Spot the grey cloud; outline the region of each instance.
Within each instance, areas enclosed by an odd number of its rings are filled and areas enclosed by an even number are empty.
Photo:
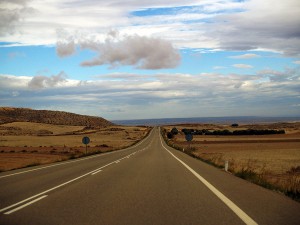
[[[65,30],[61,29],[59,29],[56,31],[58,40],[57,39],[56,46],[56,52],[58,56],[63,57],[69,56],[75,53],[76,49],[75,40],[74,42],[74,37],[68,34]]]
[[[75,43],[74,40],[72,40],[68,42],[58,41],[56,44],[56,51],[58,56],[63,57],[69,56],[75,53],[76,49]]]
[[[132,65],[139,69],[151,69],[174,68],[179,64],[180,60],[180,55],[168,41],[156,38],[144,37],[135,35],[133,36],[127,36],[123,39],[114,40],[107,39],[105,43],[89,42],[82,43],[81,46],[84,49],[89,49],[95,51],[99,54],[96,58],[88,61],[82,62],[81,66],[93,66],[109,64],[112,67],[123,65]]]
[[[283,53],[288,56],[300,56],[300,33],[299,29],[300,19],[300,2],[297,0],[288,0],[284,1],[276,0],[266,0],[262,2],[261,0],[253,0],[245,3],[245,12],[219,16],[214,19],[216,23],[211,26],[206,28],[211,30],[208,34],[218,39],[220,48],[230,50],[250,50],[261,49],[275,51]]]
[[[186,116],[186,107],[192,116],[205,116],[210,115],[219,116],[223,114],[234,115],[241,115],[253,112],[254,115],[261,115],[266,112],[266,106],[273,115],[294,115],[298,113],[297,108],[291,106],[299,103],[299,91],[300,79],[299,68],[289,68],[284,71],[264,70],[252,75],[228,74],[224,75],[217,73],[192,75],[188,74],[156,74],[148,75],[152,79],[132,79],[136,74],[120,76],[120,80],[108,75],[93,81],[83,82],[78,85],[71,85],[66,82],[64,72],[51,77],[37,76],[30,80],[30,89],[28,85],[28,77],[20,77],[0,75],[0,97],[2,104],[16,105],[21,103],[27,105],[35,103],[37,107],[44,106],[58,107],[69,112],[71,104],[75,113],[90,104],[89,113],[110,118],[130,117],[137,118],[141,115],[151,117]],[[116,108],[124,110],[124,112],[107,112]],[[19,94],[12,97],[12,90]],[[39,89],[39,95],[36,95],[36,91],[31,89]],[[16,84],[24,84],[19,86]],[[98,105],[100,108],[94,107]]]
[[[26,7],[28,0],[11,0],[13,1],[7,0],[1,0],[0,3],[0,35],[14,34],[15,30],[15,26],[25,17],[28,12],[32,10],[32,9]],[[10,7],[7,6],[9,5]]]
[[[34,77],[29,81],[28,86],[29,88],[34,89],[40,89],[50,87],[54,87],[62,83],[66,82],[66,74],[63,72],[58,73],[60,74],[54,75],[53,75],[50,77],[39,75]]]
[[[20,12],[17,10],[6,10],[0,9],[0,35],[4,35],[8,33],[13,33],[13,29],[12,28],[14,27],[15,23],[19,21],[20,17]]]
[[[127,66],[129,65],[139,69],[154,69],[173,68],[179,65],[181,58],[179,52],[174,48],[170,42],[162,39],[136,35],[120,37],[117,31],[110,31],[107,35],[105,42],[101,42],[93,40],[78,41],[81,49],[88,49],[97,52],[98,56],[93,59],[82,62],[81,66],[87,67],[103,65],[108,65],[112,68],[120,66]],[[69,36],[64,39],[62,38],[58,41],[56,46],[57,54],[62,57],[74,54],[76,49],[74,38]]]
[[[111,73],[113,74],[99,75],[95,76],[95,78],[103,79],[104,78],[115,80],[134,80],[147,79],[150,77],[143,75],[134,74],[128,73]]]
[[[300,80],[300,66],[299,66],[295,68],[287,68],[283,71],[279,71],[268,69],[259,71],[257,74],[264,77],[268,77],[269,78],[271,82],[294,82],[292,81],[296,82]]]
[[[11,3],[19,5],[27,5],[25,4],[31,0],[1,0],[0,3],[3,4]]]

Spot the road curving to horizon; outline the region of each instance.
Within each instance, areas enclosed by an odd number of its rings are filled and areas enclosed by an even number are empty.
[[[148,137],[134,146],[123,150],[66,162],[12,171],[0,174],[0,225],[45,224],[70,224],[74,225],[85,224],[127,224],[131,225],[152,224],[172,225],[181,224],[287,224],[300,224],[300,204],[279,193],[262,188],[202,162],[167,146],[162,139],[158,127],[152,130]]]

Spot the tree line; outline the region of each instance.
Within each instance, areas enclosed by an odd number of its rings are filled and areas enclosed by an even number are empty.
[[[231,131],[226,129],[224,130],[210,130],[204,129],[200,130],[196,129],[189,129],[185,128],[181,130],[185,135],[189,134],[196,135],[224,135],[222,136],[229,135],[262,135],[281,134],[285,134],[285,130],[264,129],[253,129],[241,130],[237,130]],[[170,132],[167,132],[167,135],[168,139],[172,139],[173,137],[179,133],[178,129],[174,127]]]
[[[184,134],[203,135],[262,135],[281,134],[285,134],[285,130],[281,130],[265,129],[253,129],[241,130],[237,130],[231,131],[226,129],[224,130],[215,130],[213,131],[205,129],[200,130],[194,129],[187,129],[185,128],[181,130]]]

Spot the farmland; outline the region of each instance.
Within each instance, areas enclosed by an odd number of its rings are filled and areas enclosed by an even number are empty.
[[[0,170],[5,171],[18,168],[49,163],[80,157],[86,153],[86,146],[82,142],[82,138],[87,135],[90,139],[90,143],[88,145],[88,154],[112,151],[125,148],[134,144],[146,136],[149,130],[147,127],[140,127],[110,126],[98,128],[91,128],[82,126],[56,125],[40,123],[24,122],[14,122],[0,125]]]
[[[224,167],[226,160],[229,164],[229,171],[246,179],[249,174],[255,175],[257,179],[263,180],[266,186],[271,186],[277,189],[287,191],[291,190],[300,193],[300,123],[278,123],[279,124],[243,125],[236,128],[227,125],[216,125],[208,124],[169,126],[164,127],[168,133],[174,126],[180,132],[168,141],[170,145],[195,157],[219,167]],[[232,135],[194,135],[192,140],[189,144],[185,139],[185,134],[181,131],[184,129],[196,129],[200,130],[205,129],[210,131],[227,129],[231,131],[235,130],[258,129],[284,129],[286,134],[262,135],[244,135],[240,136]]]

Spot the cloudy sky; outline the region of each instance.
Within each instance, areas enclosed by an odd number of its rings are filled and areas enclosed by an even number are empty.
[[[107,119],[129,119],[218,116],[300,116],[300,0],[171,0],[167,1],[153,0],[0,0],[0,106],[24,107],[66,111],[82,114],[101,116]]]

